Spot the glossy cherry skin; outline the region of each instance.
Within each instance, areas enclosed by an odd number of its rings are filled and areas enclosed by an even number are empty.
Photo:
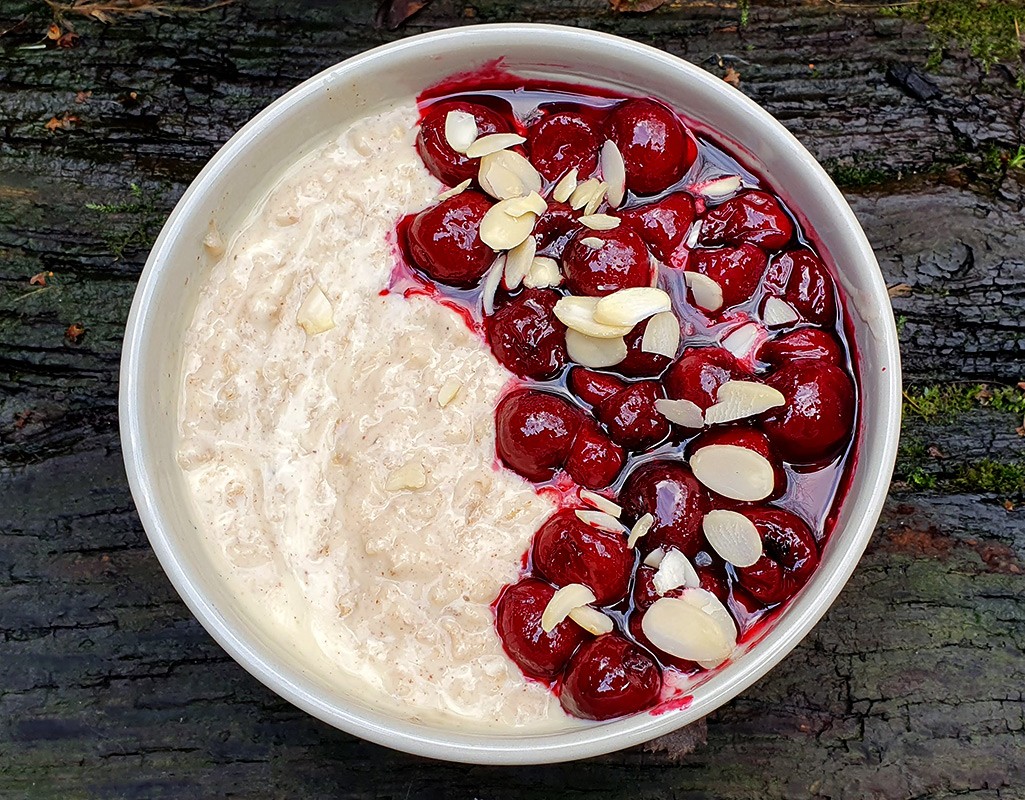
[[[599,135],[599,128],[591,116],[571,111],[563,111],[546,116],[528,128],[527,137],[531,163],[546,181],[556,181],[571,169],[577,168],[580,181],[588,178],[595,171],[602,142]]]
[[[820,463],[837,455],[850,440],[854,421],[854,385],[845,371],[825,362],[801,360],[795,361],[771,374],[765,382],[782,393],[786,401],[784,406],[769,413],[762,420],[762,427],[784,459],[792,464],[807,465]]]
[[[565,465],[566,471],[578,485],[590,489],[598,489],[606,487],[613,483],[624,465],[626,457],[624,449],[612,440],[596,421],[587,416],[579,428],[571,446]]]
[[[471,159],[451,148],[445,134],[446,116],[451,111],[460,111],[472,114],[477,122],[478,136],[511,131],[511,125],[502,115],[487,106],[463,101],[449,101],[436,104],[430,107],[424,117],[416,141],[416,149],[428,170],[448,186],[454,186],[467,179],[476,179],[479,168],[479,159]]]
[[[567,204],[549,200],[547,209],[540,217],[535,225],[533,234],[537,243],[537,254],[557,259],[561,259],[566,246],[572,238],[582,227],[578,221],[580,213],[575,211]]]
[[[745,303],[751,299],[758,287],[766,268],[767,257],[761,249],[751,244],[741,244],[737,246],[727,246],[710,249],[706,248],[696,248],[690,251],[686,261],[686,270],[703,274],[715,281],[721,288],[723,296],[722,310]]]
[[[767,294],[782,298],[794,308],[803,320],[816,324],[827,326],[833,325],[838,317],[834,282],[822,261],[810,250],[802,249],[784,253],[773,258],[769,264],[765,274],[763,286]]]
[[[568,384],[570,391],[584,402],[592,406],[597,405],[626,387],[626,383],[617,377],[603,373],[590,370],[583,367],[574,366],[569,373]]]
[[[527,676],[550,681],[560,674],[578,647],[590,637],[579,625],[568,619],[560,623],[548,634],[541,628],[541,616],[556,591],[552,586],[536,578],[528,578],[505,588],[497,605],[496,614],[496,627],[506,652]]]
[[[611,112],[606,122],[607,136],[616,144],[622,155],[626,171],[626,188],[639,195],[653,195],[661,192],[679,181],[696,158],[697,146],[693,137],[685,128],[675,113],[665,106],[650,99],[635,99],[622,103]]]
[[[599,231],[583,228],[576,233],[565,248],[563,255],[563,272],[565,276],[565,288],[573,295],[604,296],[625,288],[651,285],[654,275],[648,252],[643,240],[635,231],[621,224],[615,230]],[[596,249],[582,242],[585,238],[602,240],[602,246]]]
[[[627,357],[613,368],[627,377],[656,377],[662,374],[673,360],[661,354],[649,353],[642,351],[643,336],[649,321],[645,320],[634,327],[624,338],[627,349]]]
[[[775,367],[780,367],[790,362],[804,359],[821,361],[839,366],[844,362],[844,355],[840,343],[832,334],[817,328],[799,328],[775,339],[765,341],[757,352],[757,359]]]
[[[407,240],[409,251],[416,266],[430,278],[444,284],[461,287],[470,287],[476,285],[494,261],[495,253],[479,237],[480,221],[493,204],[485,195],[474,191],[465,191],[417,214],[408,228]]]
[[[603,530],[580,521],[573,509],[563,509],[544,522],[534,536],[532,551],[532,563],[536,572],[557,586],[579,583],[590,588],[596,597],[595,604],[599,606],[613,605],[627,596],[634,564],[633,550],[627,548],[625,535]]]
[[[666,397],[660,383],[653,381],[641,381],[629,385],[624,389],[603,401],[597,408],[597,416],[605,424],[613,441],[630,450],[641,451],[657,445],[666,439],[672,430],[670,424],[655,407],[655,401]]]
[[[760,430],[753,427],[751,423],[737,425],[717,426],[705,430],[689,443],[687,449],[688,458],[704,447],[715,445],[740,447],[751,450],[765,458],[772,465],[774,472],[774,488],[768,499],[774,498],[783,494],[787,486],[787,476],[782,467],[780,455],[768,437]],[[740,501],[731,500],[715,494],[714,504],[718,507],[730,507],[744,504]]]
[[[627,523],[632,524],[646,513],[651,513],[655,519],[648,533],[639,540],[638,547],[646,553],[659,547],[666,549],[675,547],[690,558],[707,546],[701,529],[703,516],[710,509],[707,492],[684,462],[676,460],[660,460],[645,463],[635,469],[628,477],[618,497]]]
[[[763,604],[779,603],[791,597],[806,583],[817,566],[819,559],[818,548],[812,531],[800,517],[783,509],[768,507],[742,511],[755,525],[763,541],[763,554],[753,566],[736,569],[738,581],[748,594]]]
[[[507,395],[496,408],[496,448],[498,456],[506,466],[528,480],[538,482],[548,480],[565,462],[583,417],[582,412],[560,397],[545,392],[523,389]]]
[[[566,711],[576,717],[597,720],[606,720],[638,712],[651,707],[658,701],[662,687],[661,670],[653,657],[640,647],[617,633],[608,633],[582,645],[571,659],[566,671],[559,700]]]
[[[793,222],[773,195],[758,191],[749,191],[728,200],[710,209],[705,215],[698,242],[703,245],[749,243],[770,251],[782,249],[791,240],[794,230]]]
[[[675,249],[682,243],[695,217],[695,208],[693,199],[685,193],[675,193],[657,202],[621,212],[617,215],[638,232],[644,240],[653,254],[662,262],[668,262]]]
[[[683,591],[683,587],[671,590],[664,595],[659,595],[655,588],[653,578],[658,569],[642,565],[636,570],[632,598],[635,608],[645,610],[661,597],[679,597]],[[721,561],[715,561],[712,565],[702,566],[694,566],[700,580],[700,588],[710,592],[725,604],[728,597],[729,589],[725,569]]]
[[[487,338],[496,359],[516,375],[537,380],[551,379],[561,371],[567,360],[565,340],[566,327],[554,316],[554,307],[560,296],[556,291],[542,289],[527,289],[501,307],[490,317],[486,318]]]
[[[686,349],[680,358],[667,372],[664,379],[667,395],[673,399],[685,399],[695,403],[704,411],[716,402],[718,389],[724,383],[731,380],[749,380],[751,375],[739,362],[733,354],[721,347],[711,346]]]

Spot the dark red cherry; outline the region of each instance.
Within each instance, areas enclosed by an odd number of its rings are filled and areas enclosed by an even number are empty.
[[[622,534],[603,530],[580,521],[573,509],[563,509],[544,522],[533,537],[532,562],[535,571],[558,587],[574,583],[586,585],[595,595],[595,604],[599,606],[613,605],[627,596],[634,563],[633,550],[626,547],[626,537]]]
[[[704,410],[715,403],[718,390],[723,383],[732,380],[748,380],[752,376],[741,365],[734,355],[725,349],[717,346],[690,348],[684,351],[681,357],[667,372],[664,379],[667,395],[674,399],[685,399],[695,403]]]
[[[644,352],[642,346],[644,333],[650,320],[637,324],[624,338],[627,348],[627,357],[613,368],[627,377],[658,377],[673,360],[663,355]]]
[[[841,345],[832,334],[817,328],[800,328],[777,338],[768,340],[757,351],[757,359],[777,368],[790,362],[804,359],[821,361],[839,366],[844,362],[844,355]]]
[[[556,181],[571,169],[576,168],[580,179],[588,178],[594,171],[597,165],[598,153],[602,142],[595,124],[591,117],[575,112],[565,111],[548,115],[529,127],[527,135],[531,163],[547,181]]]
[[[780,297],[790,304],[805,321],[821,325],[831,325],[836,321],[837,313],[834,282],[822,261],[809,250],[802,249],[781,254],[771,260],[765,273],[764,287],[767,294]]]
[[[792,221],[775,197],[765,192],[749,191],[728,200],[710,209],[705,215],[698,241],[703,245],[750,243],[769,251],[782,249],[792,238],[794,228]]]
[[[703,274],[715,281],[721,287],[723,298],[723,310],[749,301],[757,289],[766,268],[767,258],[762,250],[751,244],[741,244],[735,247],[728,246],[711,249],[705,248],[696,248],[690,251],[686,261],[686,270]]]
[[[462,287],[475,286],[494,261],[495,253],[479,237],[480,221],[493,203],[485,196],[475,191],[465,191],[417,214],[408,228],[408,247],[416,266],[430,278],[444,284]]]
[[[687,451],[688,458],[702,448],[713,445],[718,445],[740,447],[751,450],[765,458],[774,467],[774,488],[770,498],[779,497],[787,488],[787,477],[782,467],[779,453],[764,433],[748,424],[737,425],[712,427],[704,431],[688,444]],[[719,499],[712,501],[724,506],[731,505],[736,501]]]
[[[828,363],[808,360],[795,361],[771,374],[764,382],[783,393],[785,405],[773,410],[762,419],[762,427],[772,440],[784,460],[796,464],[806,465],[819,463],[838,454],[850,440],[854,419],[854,386],[846,372]]]
[[[579,625],[568,619],[560,623],[548,634],[541,628],[541,616],[556,591],[551,585],[534,578],[528,578],[505,588],[497,605],[496,627],[506,652],[527,676],[550,681],[561,673],[575,650],[590,637]]]
[[[614,376],[590,370],[583,367],[575,366],[569,371],[568,384],[570,391],[584,402],[590,405],[595,406],[624,388],[626,384],[620,379]]]
[[[446,117],[450,111],[460,111],[472,114],[476,120],[479,136],[512,131],[511,125],[501,114],[483,105],[461,101],[448,101],[435,104],[428,109],[421,124],[416,143],[416,149],[428,170],[448,186],[454,186],[469,178],[476,179],[479,166],[479,159],[471,159],[451,148],[445,134]]]
[[[671,255],[684,239],[695,217],[695,209],[693,200],[689,195],[682,193],[675,193],[657,202],[621,212],[618,215],[639,233],[655,256],[661,261],[668,263]]]
[[[742,511],[752,521],[762,538],[763,554],[753,566],[736,569],[738,581],[748,594],[764,604],[779,603],[791,597],[806,583],[817,566],[819,558],[817,545],[812,531],[802,519],[791,512],[781,509],[769,507]]]
[[[693,137],[672,110],[650,99],[635,99],[623,103],[615,108],[608,117],[606,127],[608,137],[615,142],[623,157],[626,170],[626,188],[637,194],[648,195],[660,193],[680,180],[696,158],[697,146]]]
[[[588,416],[582,423],[576,434],[565,465],[566,470],[577,484],[587,489],[598,489],[606,487],[615,481],[625,461],[625,453],[622,447],[614,442],[598,423]]]
[[[488,341],[497,360],[517,375],[537,380],[550,379],[559,373],[566,363],[565,327],[554,315],[554,307],[560,296],[556,291],[542,289],[527,289],[498,309],[486,322]]]
[[[499,457],[507,467],[529,480],[538,482],[550,479],[556,470],[564,464],[583,417],[582,412],[560,397],[544,392],[522,389],[507,395],[498,405],[496,412],[496,449]]]
[[[615,230],[599,231],[583,228],[576,233],[566,247],[563,256],[563,270],[566,281],[566,287],[573,295],[603,296],[628,287],[651,286],[654,273],[646,246],[640,236],[630,228],[621,224]],[[601,246],[596,248],[584,243],[584,239],[601,241]]]
[[[659,699],[662,683],[660,668],[651,655],[637,645],[616,633],[608,633],[584,644],[574,655],[566,671],[559,702],[566,711],[576,717],[597,720],[605,720],[639,712],[653,706]]]
[[[537,254],[557,259],[561,259],[566,246],[570,240],[582,227],[578,221],[580,214],[574,210],[567,204],[549,200],[547,209],[540,217],[535,225],[533,234],[537,243]]]
[[[703,516],[709,510],[708,495],[684,461],[659,460],[645,463],[635,469],[628,477],[620,493],[619,499],[624,511],[625,520],[631,525],[646,513],[653,514],[654,522],[648,533],[639,540],[639,548],[645,553],[660,547],[667,549],[673,546],[692,559],[706,544],[701,529]]]
[[[666,397],[662,387],[657,381],[641,381],[629,385],[624,389],[603,401],[597,408],[597,416],[606,426],[612,439],[627,449],[641,451],[660,443],[668,437],[671,431],[670,423],[655,407],[655,401]]]

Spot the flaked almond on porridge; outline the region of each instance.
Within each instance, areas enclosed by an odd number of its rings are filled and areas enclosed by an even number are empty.
[[[857,412],[856,367],[841,294],[813,236],[779,194],[717,137],[658,100],[504,75],[462,79],[347,127],[282,176],[226,247],[210,274],[187,337],[179,418],[181,461],[206,543],[239,599],[328,679],[413,719],[463,727],[543,730],[678,706],[695,684],[735,656],[809,580],[834,523],[853,456]]]

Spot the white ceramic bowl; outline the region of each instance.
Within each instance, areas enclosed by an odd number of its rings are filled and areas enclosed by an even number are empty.
[[[893,467],[899,431],[900,371],[896,332],[886,290],[872,251],[848,204],[815,160],[783,126],[745,96],[699,68],[650,47],[608,35],[561,27],[512,24],[464,28],[417,36],[369,51],[320,73],[277,100],[245,126],[210,161],[183,196],[156,241],[141,278],[128,321],[121,372],[120,421],[128,478],[144,525],[157,556],[178,592],[211,635],[247,670],[282,697],[331,725],[378,743],[420,755],[474,763],[519,764],[561,761],[596,755],[644,742],[701,718],[754,683],[786,655],[824,614],[848,579],[870,537],[884,500]],[[448,76],[475,68],[500,56],[508,70],[522,75],[609,86],[631,93],[662,98],[740,147],[817,233],[850,297],[861,374],[862,414],[858,464],[840,519],[811,582],[785,610],[767,636],[696,689],[689,707],[656,716],[645,714],[557,733],[530,736],[469,734],[400,720],[331,685],[298,660],[286,642],[273,640],[243,615],[200,547],[182,473],[175,460],[176,424],[182,339],[210,264],[201,244],[211,217],[227,232],[236,228],[275,175],[311,149],[326,131],[395,101],[408,98]]]

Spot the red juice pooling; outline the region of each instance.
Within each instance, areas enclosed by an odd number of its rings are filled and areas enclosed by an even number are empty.
[[[420,96],[421,120],[416,146],[426,167],[450,189],[435,204],[403,220],[396,231],[401,256],[388,290],[427,296],[458,313],[515,377],[496,406],[496,468],[511,469],[557,502],[558,510],[543,523],[524,559],[521,581],[504,588],[492,606],[505,650],[528,678],[547,683],[570,715],[599,720],[672,707],[686,687],[763,636],[770,622],[813,574],[848,487],[859,417],[855,354],[843,297],[808,232],[778,194],[724,144],[660,101],[569,84],[525,81],[491,64],[478,74],[457,76]]]

